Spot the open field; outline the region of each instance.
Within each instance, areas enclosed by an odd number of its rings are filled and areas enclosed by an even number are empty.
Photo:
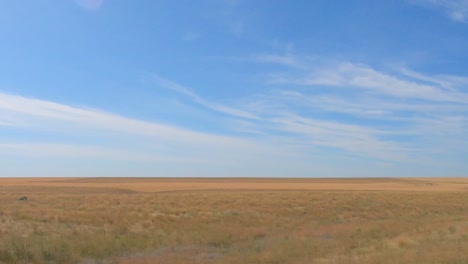
[[[0,263],[468,263],[468,178],[360,179],[307,179],[181,178],[2,178],[0,182]],[[29,200],[18,200],[22,196],[27,196]]]

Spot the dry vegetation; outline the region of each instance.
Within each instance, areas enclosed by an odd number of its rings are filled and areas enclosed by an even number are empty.
[[[177,180],[159,179],[0,179],[0,263],[468,263],[468,179],[335,179],[331,180],[275,179],[181,179]],[[25,195],[29,200],[18,200]]]

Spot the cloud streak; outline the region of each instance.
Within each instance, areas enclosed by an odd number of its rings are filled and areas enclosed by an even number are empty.
[[[467,151],[454,145],[465,145],[468,128],[466,124],[468,109],[467,78],[463,76],[435,75],[430,76],[404,68],[384,72],[367,65],[348,62],[336,62],[318,59],[311,62],[306,58],[294,62],[302,67],[291,65],[282,72],[265,72],[266,84],[276,88],[263,97],[261,107],[247,108],[260,117],[269,116],[274,121],[270,128],[303,136],[304,143],[319,146],[332,147],[354,153],[359,153],[388,160],[405,160],[410,161],[424,160],[434,154],[443,152],[447,155],[466,155]],[[278,64],[278,60],[256,60],[262,63]],[[277,58],[273,55],[265,58]],[[269,104],[275,107],[264,107]],[[254,56],[252,62],[259,57]]]
[[[349,124],[345,122],[324,120],[303,116],[300,109],[301,101],[306,102],[303,107],[313,109],[318,105],[308,106],[310,99],[298,92],[279,91],[281,93],[261,96],[254,99],[254,102],[227,106],[209,107],[215,111],[225,113],[224,109],[234,109],[244,115],[230,114],[234,117],[254,116],[255,118],[246,119],[237,126],[235,130],[248,133],[252,131],[253,135],[269,138],[269,142],[278,141],[286,142],[293,146],[298,146],[302,149],[312,148],[329,147],[339,149],[351,153],[382,159],[401,160],[402,153],[413,151],[414,147],[403,143],[381,138],[384,135],[407,135],[411,133],[385,128],[380,129],[360,124]],[[159,84],[185,95],[194,101],[206,107],[213,104],[201,98],[192,91],[174,82],[159,77]],[[328,101],[329,105],[340,106],[349,113],[347,106],[348,101]],[[357,111],[365,112],[369,114],[378,115],[380,110],[366,109],[360,109],[356,106]],[[321,110],[329,112],[324,105]],[[295,96],[293,100],[291,94]]]
[[[250,119],[258,119],[255,115],[246,111],[230,107],[223,105],[210,102],[197,95],[193,90],[182,85],[164,78],[156,74],[153,74],[153,79],[158,86],[171,90],[188,97],[198,104],[206,108],[225,114],[237,117],[245,118]]]
[[[285,170],[274,166],[265,167],[268,163],[280,164],[280,160],[287,161],[296,155],[296,151],[285,144],[272,144],[266,140],[258,141],[246,138],[199,132],[167,124],[134,119],[103,111],[57,103],[39,99],[4,93],[0,93],[0,123],[7,123],[10,129],[26,132],[30,135],[27,139],[3,137],[0,141],[0,164],[3,158],[18,157],[22,159],[43,158],[50,160],[78,159],[91,160],[117,160],[134,163],[152,164],[151,168],[157,173],[157,166],[164,167],[169,174],[159,175],[146,171],[146,175],[159,176],[259,176],[276,175]],[[34,135],[46,133],[46,139]],[[176,167],[167,168],[169,164]],[[260,171],[257,165],[264,168]]]
[[[7,115],[16,117],[14,120],[0,120],[0,122],[18,126],[44,126],[45,121],[63,125],[67,123],[72,123],[80,126],[124,133],[137,134],[147,136],[156,137],[167,140],[207,143],[213,143],[219,141],[230,141],[230,138],[219,136],[200,133],[173,126],[128,118],[103,111],[77,107],[31,98],[15,95],[0,93],[0,110],[3,114],[0,118]]]
[[[446,81],[444,87],[425,84],[414,80],[408,80],[380,72],[372,68],[365,65],[354,64],[348,62],[344,62],[328,68],[309,68],[305,74],[292,76],[283,74],[271,74],[269,82],[275,84],[291,84],[309,86],[328,86],[365,89],[367,92],[376,94],[403,98],[418,99],[436,101],[446,101],[460,103],[466,103],[468,98],[466,94],[453,91],[449,91],[443,88],[450,87],[450,82]],[[412,76],[421,79],[422,75],[415,76],[412,72]],[[409,76],[410,72],[406,71],[406,75]],[[425,82],[429,79],[425,77]],[[435,81],[435,79],[430,80]]]
[[[449,17],[453,20],[457,22],[461,22],[465,23],[468,22],[468,0],[413,0],[409,2],[411,2],[420,5],[429,7],[435,9],[443,10],[447,15]]]

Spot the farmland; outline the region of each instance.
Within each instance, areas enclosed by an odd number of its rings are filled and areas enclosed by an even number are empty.
[[[2,178],[0,182],[0,263],[468,263],[468,178],[392,178],[316,179],[232,178]]]

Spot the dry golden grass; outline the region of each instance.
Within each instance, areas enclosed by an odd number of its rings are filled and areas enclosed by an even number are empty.
[[[39,179],[30,178],[14,179],[0,179],[0,263],[468,263],[468,178],[444,179],[218,179],[189,179],[120,178],[72,179],[55,178]],[[27,201],[18,200],[23,195],[28,197]]]
[[[468,191],[468,178],[320,178],[316,179],[300,178],[188,178],[79,178],[4,178],[0,180],[1,186],[69,187],[104,188],[131,190],[141,192],[156,192],[182,190],[321,190],[348,190],[363,191],[367,190],[382,191],[400,191],[404,190],[409,191],[431,191],[435,192],[446,191]]]

